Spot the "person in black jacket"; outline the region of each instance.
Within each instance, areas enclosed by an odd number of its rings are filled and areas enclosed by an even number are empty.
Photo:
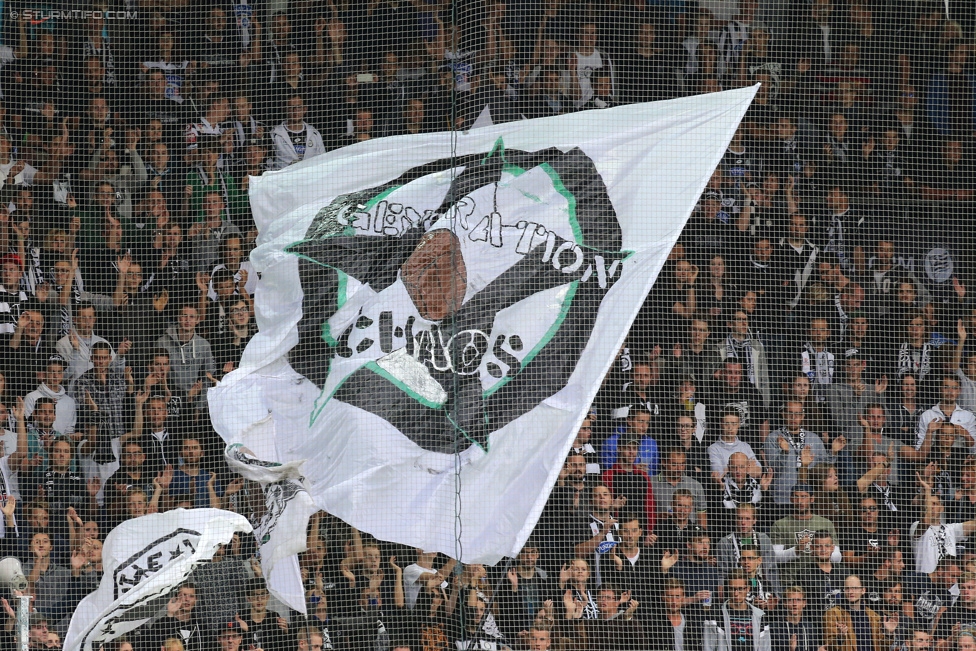
[[[151,624],[143,636],[141,647],[142,651],[158,651],[168,638],[175,638],[181,641],[185,651],[203,651],[204,644],[202,627],[194,610],[196,603],[196,586],[187,580],[177,588],[176,593],[167,604],[165,614]]]
[[[686,585],[679,579],[669,578],[664,581],[662,588],[662,599],[651,612],[643,628],[653,635],[652,648],[671,649],[678,651],[690,651],[702,648],[702,622],[705,612],[701,605],[687,603],[684,597]]]
[[[806,600],[804,590],[798,586],[791,586],[784,591],[784,604],[785,610],[780,617],[774,620],[771,627],[772,635],[772,651],[817,651],[821,646],[822,631],[819,623],[816,619],[805,614]]]

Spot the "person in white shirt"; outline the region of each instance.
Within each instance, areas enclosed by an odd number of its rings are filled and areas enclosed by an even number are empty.
[[[92,347],[97,343],[102,342],[108,344],[107,340],[92,333],[97,321],[96,308],[90,304],[83,304],[76,307],[72,319],[72,331],[66,336],[59,339],[56,345],[56,351],[66,363],[64,378],[69,386],[73,386],[74,381],[93,367],[91,356]],[[114,350],[112,356],[114,365],[116,357]]]
[[[940,560],[947,556],[956,557],[958,542],[969,537],[976,529],[976,520],[959,523],[944,524],[943,519],[945,510],[939,497],[932,493],[932,485],[916,473],[918,480],[924,491],[925,509],[923,519],[912,524],[908,531],[913,541],[915,553],[915,572],[921,574],[930,574],[936,570]]]
[[[597,25],[593,23],[587,23],[582,26],[579,47],[571,56],[571,64],[575,73],[575,81],[579,92],[576,102],[577,108],[582,107],[593,99],[596,93],[593,84],[593,80],[596,72],[601,71],[609,73],[610,85],[610,96],[613,97],[615,85],[612,62],[606,53],[601,52],[596,46],[598,35]]]
[[[964,409],[971,411],[976,410],[976,355],[969,355],[965,361],[965,371],[962,362],[968,334],[964,319],[958,319],[957,324],[957,345],[952,359],[951,368],[960,382],[961,388],[959,403]]]
[[[722,430],[719,440],[709,446],[708,452],[713,478],[720,488],[724,488],[723,478],[730,458],[736,451],[744,454],[750,463],[749,474],[757,476],[762,474],[761,465],[758,461],[755,453],[749,444],[737,438],[740,422],[739,413],[733,408],[727,408],[722,416],[721,425]]]
[[[298,161],[305,160],[325,152],[325,146],[321,135],[315,128],[304,121],[306,109],[301,95],[295,94],[288,98],[285,105],[286,119],[274,129],[272,137],[275,151],[275,157],[269,168],[275,170],[280,170]]]
[[[403,569],[403,577],[404,591],[407,607],[412,610],[416,606],[421,590],[426,589],[436,589],[441,584],[446,581],[453,571],[456,563],[455,559],[450,559],[438,570],[433,570],[433,564],[437,556],[437,552],[426,552],[417,548],[417,561]]]
[[[965,430],[967,435],[971,453],[976,453],[976,415],[957,404],[961,389],[960,381],[956,376],[947,375],[942,378],[941,385],[941,398],[939,403],[922,413],[919,419],[916,435],[915,450],[920,452],[933,431],[941,427],[941,422],[947,422]],[[919,461],[922,459],[913,459]]]
[[[67,394],[66,390],[62,383],[66,365],[64,359],[59,355],[53,355],[48,360],[45,369],[38,374],[41,381],[36,390],[28,394],[24,400],[25,416],[29,418],[33,412],[34,406],[38,399],[46,397],[54,401],[56,415],[53,428],[66,435],[74,434],[77,417],[77,406],[74,398]]]

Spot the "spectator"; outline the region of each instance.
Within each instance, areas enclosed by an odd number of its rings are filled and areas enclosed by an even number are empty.
[[[771,529],[770,537],[774,545],[782,546],[782,549],[795,548],[797,553],[809,554],[813,540],[813,533],[817,531],[825,531],[829,533],[832,540],[839,540],[833,525],[829,520],[812,514],[812,507],[814,500],[811,487],[803,483],[796,483],[791,490],[791,501],[795,514],[777,520]]]
[[[770,399],[770,382],[765,349],[761,341],[754,336],[749,327],[749,317],[744,309],[737,309],[731,312],[731,321],[726,324],[730,333],[723,344],[719,346],[719,356],[723,359],[739,359],[742,363],[747,381],[757,389],[763,397],[764,405],[768,406]]]
[[[640,604],[637,600],[632,599],[629,591],[619,591],[609,584],[597,589],[597,605],[599,616],[583,622],[586,639],[590,640],[593,647],[610,650],[640,648],[644,647],[646,643],[643,630],[635,616]]]
[[[685,597],[685,585],[679,580],[670,578],[665,580],[662,586],[662,598],[663,606],[653,612],[645,627],[647,633],[657,639],[662,639],[666,648],[675,648],[696,649],[701,648],[701,640],[702,624],[705,611],[698,606],[687,604]]]
[[[188,495],[193,508],[223,508],[227,499],[243,487],[243,479],[238,477],[226,486],[226,490],[215,474],[202,468],[204,451],[199,440],[188,436],[183,438],[181,452],[179,458],[181,462],[174,474],[169,490],[171,495]]]
[[[737,513],[739,508],[747,504],[757,509],[762,508],[763,500],[774,478],[770,472],[763,472],[756,459],[749,459],[745,453],[737,451],[731,455],[721,478],[721,504],[714,504],[715,519],[713,528],[720,533],[731,530],[731,522],[734,512]],[[766,506],[773,507],[772,503]]]
[[[781,413],[786,425],[771,434],[765,444],[765,457],[773,475],[772,491],[774,503],[782,508],[788,503],[792,488],[798,480],[805,479],[810,470],[819,464],[833,459],[846,445],[846,439],[842,436],[836,437],[832,443],[829,455],[818,435],[803,429],[804,413],[802,403],[794,401],[786,402]]]
[[[207,209],[206,203],[210,195],[215,194],[220,197],[222,207],[227,209],[226,219],[233,224],[245,223],[246,200],[238,188],[235,178],[228,169],[222,169],[220,164],[221,143],[207,139],[194,154],[195,166],[186,173],[184,189],[184,201],[183,212],[191,222],[207,220],[211,213]],[[221,100],[224,105],[227,100]]]
[[[659,520],[654,532],[657,541],[661,543],[659,548],[663,550],[681,550],[685,537],[691,529],[692,525],[691,521],[694,499],[690,492],[684,489],[677,489],[672,495],[669,512],[666,518]]]
[[[64,360],[60,355],[50,357],[44,370],[38,373],[42,381],[35,390],[25,396],[24,401],[25,417],[29,418],[32,414],[36,403],[40,398],[48,398],[55,402],[55,420],[53,424],[54,429],[70,436],[74,433],[77,417],[77,406],[74,398],[68,395],[62,383],[65,369]],[[15,451],[11,448],[7,453]]]
[[[2,277],[3,283],[0,289],[0,312],[2,316],[0,320],[0,334],[8,336],[13,335],[16,329],[19,318],[23,308],[28,299],[27,294],[21,289],[22,267],[22,261],[20,256],[14,253],[7,253],[0,260],[2,267]],[[5,214],[6,209],[0,209]]]
[[[815,651],[820,648],[822,623],[815,621],[805,612],[807,604],[805,592],[802,587],[794,585],[787,588],[784,592],[784,600],[785,612],[781,613],[779,619],[773,621],[771,628],[772,646],[777,649],[784,648],[790,648],[796,651]]]
[[[615,498],[623,498],[623,506],[620,510],[621,515],[635,516],[652,529],[656,520],[655,491],[651,478],[636,460],[640,444],[640,439],[632,435],[623,439],[619,447],[618,461],[608,470],[604,472],[603,482]]]
[[[427,552],[418,549],[416,562],[403,568],[403,584],[407,607],[412,609],[416,606],[418,597],[425,587],[431,587],[438,586],[445,581],[454,569],[456,563],[452,558],[445,562],[439,570],[433,570],[433,564],[437,556],[437,552]]]
[[[718,651],[730,647],[730,640],[742,641],[741,648],[759,651],[770,648],[770,632],[763,611],[747,602],[748,580],[743,571],[737,570],[729,575],[725,582],[725,592],[730,596],[721,606],[721,618],[706,623],[703,630],[703,650],[708,651]]]
[[[846,530],[854,518],[847,492],[840,484],[839,473],[833,464],[825,463],[817,466],[808,472],[808,477],[814,489],[814,497],[813,512],[835,523],[835,528]]]
[[[916,453],[908,458],[918,461],[924,460],[927,456],[933,441],[932,432],[940,428],[943,422],[959,426],[961,433],[967,438],[966,447],[976,448],[976,415],[958,406],[957,402],[960,392],[960,381],[953,376],[944,376],[941,382],[941,401],[920,415],[916,432],[915,449]]]
[[[203,198],[200,221],[195,222],[189,230],[189,244],[192,250],[192,266],[198,272],[209,273],[219,261],[219,255],[221,244],[225,238],[243,238],[242,234],[233,221],[230,214],[225,210],[226,204],[220,192],[216,191],[208,191]],[[205,292],[210,289],[205,287]]]
[[[614,498],[611,491],[606,485],[598,484],[592,487],[590,495],[590,509],[587,519],[577,524],[577,530],[574,534],[574,553],[576,558],[591,559],[595,583],[598,587],[602,583],[601,558],[606,543],[620,543],[620,524],[613,514],[627,503],[623,495]],[[646,488],[653,501],[653,492],[648,481]],[[647,511],[653,513],[651,509]]]
[[[196,586],[188,581],[181,584],[167,603],[165,613],[151,625],[145,634],[145,650],[155,649],[162,646],[164,641],[174,638],[182,643],[182,648],[188,651],[201,651],[204,647],[204,633],[201,627],[196,607]]]
[[[850,574],[845,580],[844,594],[846,602],[843,606],[839,605],[828,610],[824,619],[824,632],[825,642],[829,647],[850,645],[856,648],[868,645],[880,648],[885,635],[882,628],[881,618],[874,610],[862,603],[864,592],[859,576]]]
[[[73,387],[73,396],[76,402],[84,401],[88,411],[86,418],[92,423],[101,421],[103,432],[111,438],[119,438],[125,433],[124,424],[124,402],[127,395],[133,391],[133,382],[130,369],[125,370],[124,355],[129,346],[120,347],[119,361],[113,367],[111,346],[106,342],[101,341],[93,343],[91,355],[93,367],[78,378]]]
[[[933,494],[931,484],[919,477],[918,480],[923,489],[924,513],[921,520],[914,522],[909,531],[914,544],[916,572],[920,574],[932,574],[941,560],[948,556],[956,557],[958,541],[967,538],[976,530],[976,521],[946,524],[942,522],[944,507],[939,497]]]
[[[748,382],[743,383],[743,363],[735,359],[725,359],[723,368],[718,372],[718,379],[711,395],[706,402],[714,412],[722,413],[723,423],[731,408],[738,413],[740,420],[737,435],[754,449],[760,447],[769,435],[769,423],[763,398],[757,389]]]
[[[707,504],[703,487],[695,480],[685,474],[687,454],[681,448],[670,448],[663,454],[662,471],[651,480],[657,512],[660,517],[666,512],[666,505],[671,504],[671,496],[677,489],[686,489],[694,496],[694,511],[692,515],[692,522],[707,528]]]
[[[618,462],[617,445],[622,438],[630,437],[638,439],[638,452],[634,462],[641,464],[646,474],[651,475],[656,475],[658,471],[659,455],[657,442],[648,432],[651,420],[651,413],[641,404],[634,404],[627,409],[626,423],[625,427],[620,428],[604,442],[601,452],[601,467],[608,469]]]
[[[69,386],[73,386],[74,382],[93,367],[92,354],[94,344],[100,342],[108,344],[107,340],[94,334],[94,328],[97,322],[96,308],[90,304],[82,304],[75,307],[71,332],[57,341],[56,350],[61,357],[67,364],[65,376]],[[110,354],[114,362],[116,358],[115,352],[109,347]]]
[[[202,396],[202,386],[206,375],[216,373],[216,367],[209,343],[195,332],[201,319],[198,308],[192,305],[184,305],[178,312],[177,325],[168,328],[165,334],[155,344],[168,352],[175,386],[182,391],[192,400],[198,396]]]
[[[592,435],[592,429],[593,423],[596,419],[595,413],[591,412],[584,417],[570,450],[569,456],[579,455],[584,458],[586,466],[586,476],[594,475],[598,476],[602,475],[599,457],[594,447],[590,442]]]
[[[274,142],[275,154],[275,161],[270,165],[270,169],[282,169],[296,162],[314,157],[325,152],[325,147],[319,131],[304,121],[306,110],[304,101],[300,95],[291,95],[285,102],[285,120],[274,129],[272,137]]]
[[[750,588],[747,599],[750,604],[760,608],[767,612],[775,610],[780,600],[781,590],[777,572],[774,566],[764,567],[759,547],[755,545],[742,545],[739,562],[742,570],[746,573]]]
[[[737,451],[742,454],[750,461],[749,474],[754,477],[761,474],[761,466],[751,446],[738,438],[739,427],[741,419],[738,410],[731,408],[726,408],[722,415],[720,438],[708,448],[712,477],[715,482],[724,488],[723,480],[731,458]]]
[[[562,597],[565,615],[565,619],[581,619],[585,620],[594,619],[599,616],[598,607],[589,586],[590,571],[587,562],[577,557],[561,569],[559,577],[559,589],[563,591]]]
[[[135,440],[130,440],[121,444],[120,466],[109,478],[105,483],[104,491],[105,501],[105,509],[110,522],[117,523],[122,520],[126,509],[127,495],[135,489],[142,490],[144,494],[151,494],[153,487],[152,480],[156,477],[146,465],[146,455],[141,444]]]
[[[45,317],[33,305],[24,309],[19,317],[15,331],[7,342],[7,352],[3,364],[5,379],[13,395],[24,396],[34,388],[36,380],[35,370],[42,368],[54,352],[50,337],[45,333]]]
[[[775,553],[769,536],[756,530],[757,516],[757,510],[753,504],[741,504],[736,510],[736,521],[735,530],[723,538],[718,542],[717,549],[718,566],[724,577],[741,566],[740,560],[743,547],[747,545],[757,548],[760,559],[769,567],[775,567],[776,559]]]

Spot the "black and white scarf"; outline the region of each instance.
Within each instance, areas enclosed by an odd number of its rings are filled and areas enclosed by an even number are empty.
[[[724,343],[724,359],[736,359],[744,363],[747,371],[747,377],[750,384],[757,385],[756,372],[753,362],[752,351],[752,342],[753,338],[751,330],[744,340],[740,341],[732,334],[728,335]]]
[[[876,490],[879,494],[882,502],[889,511],[896,512],[898,511],[897,505],[891,500],[891,486],[889,485],[882,486],[875,482],[872,484],[872,488]]]
[[[908,373],[915,373],[920,381],[931,371],[931,346],[930,342],[924,343],[920,349],[914,348],[910,343],[906,342],[901,345],[899,352],[899,375],[904,375]]]
[[[802,468],[801,455],[803,450],[806,446],[806,430],[800,429],[795,439],[784,427],[780,432],[782,437],[784,438],[793,450],[796,456],[796,465],[797,469]]]

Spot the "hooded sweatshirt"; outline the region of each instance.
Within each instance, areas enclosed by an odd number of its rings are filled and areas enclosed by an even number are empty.
[[[66,393],[66,389],[62,386],[57,392],[42,382],[36,389],[24,398],[25,418],[29,419],[34,410],[37,400],[41,398],[51,398],[55,403],[56,416],[52,429],[67,435],[72,434],[75,430],[77,415],[77,407],[75,399]]]
[[[210,345],[206,340],[196,334],[185,344],[180,343],[177,326],[171,326],[157,342],[157,346],[164,348],[169,352],[172,378],[177,387],[188,392],[197,380],[206,380],[205,373],[216,373],[216,367]],[[201,397],[205,395],[205,391],[200,393]]]

